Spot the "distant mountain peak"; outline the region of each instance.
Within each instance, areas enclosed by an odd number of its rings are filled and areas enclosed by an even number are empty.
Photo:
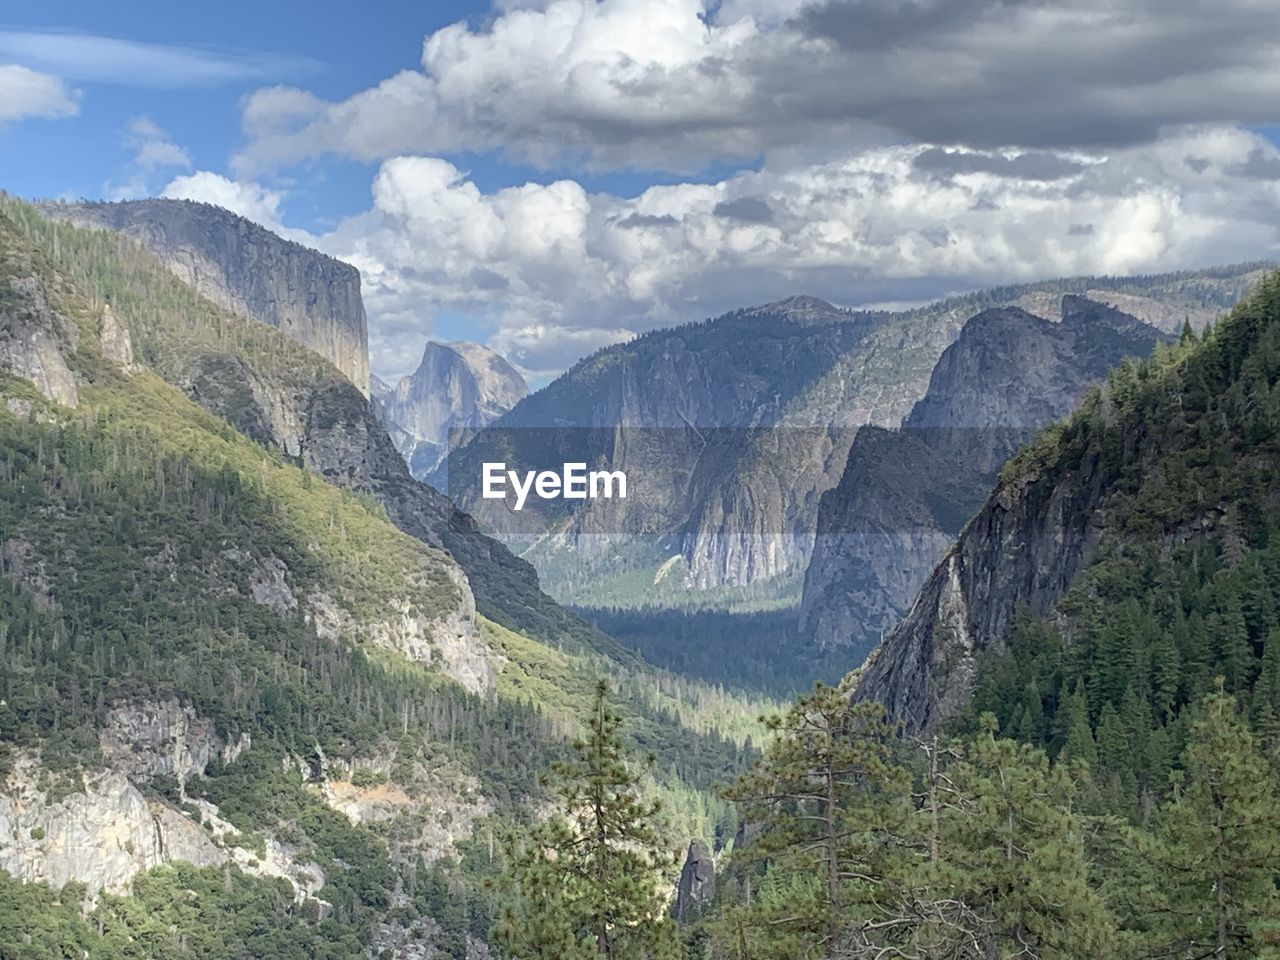
[[[380,398],[384,420],[390,425],[398,447],[416,476],[424,477],[437,467],[448,449],[451,430],[481,428],[510,409],[528,394],[528,387],[519,373],[505,358],[481,344],[465,341],[427,341],[419,366],[412,375],[403,377]]]
[[[753,316],[778,315],[797,323],[814,324],[847,321],[852,313],[847,309],[838,307],[822,299],[808,295],[795,295],[745,311],[746,315]]]

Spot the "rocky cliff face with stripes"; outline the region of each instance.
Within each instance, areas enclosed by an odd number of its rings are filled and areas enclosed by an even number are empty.
[[[44,213],[84,226],[114,230],[133,238],[158,257],[171,271],[211,301],[232,312],[273,326],[330,362],[366,396],[369,390],[368,332],[358,270],[348,264],[281,237],[248,220],[219,207],[185,200],[150,199],[113,203],[43,204]]]

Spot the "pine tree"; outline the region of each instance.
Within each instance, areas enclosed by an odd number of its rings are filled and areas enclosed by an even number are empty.
[[[507,899],[495,935],[511,960],[677,960],[683,955],[674,924],[667,918],[663,893],[675,861],[662,831],[660,805],[641,798],[641,773],[628,764],[620,736],[621,718],[608,704],[608,686],[602,682],[598,686],[585,737],[574,744],[574,759],[555,765],[548,779],[558,800],[559,813],[512,844],[511,864],[499,886]]]
[[[1274,880],[1280,872],[1280,814],[1276,778],[1241,717],[1235,698],[1226,693],[1220,678],[1217,691],[1206,698],[1191,725],[1190,739],[1183,757],[1185,780],[1160,817],[1161,824],[1151,855],[1158,868],[1156,905],[1149,914],[1160,919],[1151,932],[1152,948],[1165,955],[1235,958],[1275,956],[1280,940],[1280,904]]]
[[[747,853],[766,862],[772,898],[759,897],[749,912],[748,922],[760,933],[752,957],[791,960],[803,943],[830,960],[847,956],[850,937],[859,920],[876,915],[882,903],[893,897],[894,880],[904,858],[903,836],[910,819],[910,776],[894,756],[895,744],[879,704],[852,704],[848,692],[819,684],[784,715],[767,721],[776,738],[754,770],[744,777],[729,795],[744,803],[746,819],[761,826]]]
[[[1091,886],[1081,818],[1071,810],[1075,786],[1066,765],[1051,766],[1042,750],[996,737],[994,716],[983,717],[983,731],[965,746],[966,757],[949,770],[951,789],[943,817],[943,860],[935,876],[934,903],[961,903],[967,908],[964,917],[934,930],[945,935],[936,952],[914,956],[1079,958],[1085,960],[1107,955],[1113,939],[1113,919]]]
[[[1173,716],[1178,699],[1178,690],[1181,667],[1178,651],[1172,633],[1168,630],[1162,630],[1158,633],[1150,654],[1151,666],[1151,676],[1150,680],[1152,705],[1161,722],[1166,722]]]
[[[1256,662],[1250,642],[1242,606],[1238,596],[1231,594],[1227,599],[1223,610],[1210,616],[1208,623],[1213,639],[1218,668],[1224,677],[1227,691],[1238,694],[1247,688],[1251,681]]]
[[[1087,703],[1078,684],[1066,699],[1063,707],[1058,714],[1061,732],[1062,746],[1059,756],[1059,761],[1068,760],[1081,761],[1090,769],[1098,764],[1098,753],[1096,743],[1089,722]]]

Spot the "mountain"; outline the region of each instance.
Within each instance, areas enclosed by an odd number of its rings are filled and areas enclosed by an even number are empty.
[[[652,670],[538,593],[531,572],[434,492],[413,480],[360,392],[329,363],[267,325],[233,314],[201,297],[128,238],[51,221],[7,198],[0,207],[0,738],[0,954],[28,956],[32,929],[85,957],[152,956],[476,956],[493,915],[494,832],[534,815],[541,800],[540,774],[563,753],[599,677],[608,679],[632,745],[656,753],[649,781],[670,812],[673,850],[735,826],[710,786],[746,760],[754,704]]]
[[[818,515],[815,548],[806,574],[801,606],[800,634],[812,637],[820,648],[851,646],[855,657],[866,654],[905,612],[915,594],[967,520],[979,509],[1003,463],[1044,425],[1071,412],[1083,398],[1086,390],[1127,357],[1146,357],[1157,343],[1172,338],[1131,316],[1077,294],[1062,297],[1059,322],[1051,322],[1014,307],[988,309],[971,318],[935,367],[928,390],[896,432],[865,426],[856,435],[841,482],[823,496]]]
[[[403,531],[450,554],[463,567],[482,613],[513,629],[529,629],[548,642],[610,646],[608,639],[550,600],[540,589],[535,569],[503,546],[481,534],[473,520],[442,495],[412,477],[366,394],[371,383],[366,372],[358,383],[340,373],[322,351],[286,349],[298,329],[280,328],[290,339],[270,339],[253,325],[245,327],[243,350],[227,350],[226,306],[205,297],[188,297],[184,291],[200,288],[187,283],[163,285],[148,271],[154,260],[142,257],[127,230],[100,233],[99,242],[83,231],[60,236],[49,222],[15,206],[13,217],[51,246],[66,241],[68,258],[90,250],[109,259],[110,274],[85,277],[97,297],[116,304],[121,296],[133,297],[149,326],[138,350],[158,372],[203,408],[224,419],[254,441],[270,445],[331,482],[374,497]],[[245,280],[247,289],[297,291],[296,283],[274,279],[277,266],[288,276],[328,277],[355,297],[349,316],[358,318],[363,338],[364,308],[359,299],[359,275],[354,269],[290,243],[219,208],[182,201],[140,201],[131,204],[45,205],[38,209],[60,223],[101,217],[127,226],[130,216],[174,218],[192,236],[227,240],[223,254],[249,244],[263,257]],[[193,326],[180,331],[167,321],[168,310],[190,309]],[[233,256],[225,268],[233,276],[239,268]],[[276,328],[274,321],[245,316]],[[161,254],[160,261],[173,270],[172,262]]]
[[[88,227],[119,231],[142,244],[199,293],[224,309],[275,327],[329,361],[366,396],[369,382],[367,321],[360,293],[360,274],[349,265],[281,237],[236,214],[211,205],[182,200],[151,199],[113,203],[50,203],[40,206],[44,214]]]
[[[419,367],[413,373],[378,394],[384,420],[392,430],[393,438],[415,477],[424,478],[437,468],[448,451],[452,435],[456,443],[463,432],[484,427],[509,410],[528,394],[528,388],[520,374],[502,357],[480,344],[459,341],[447,343],[427,342]]]
[[[745,587],[780,575],[799,561],[784,551],[753,549],[729,556],[714,543],[695,542],[705,523],[718,533],[723,523],[702,514],[728,510],[726,498],[752,489],[762,510],[739,516],[748,539],[760,525],[770,537],[803,522],[790,517],[793,498],[778,495],[778,478],[766,477],[767,465],[749,462],[795,396],[866,338],[878,322],[803,297],[697,324],[646,334],[629,343],[599,351],[492,423],[488,443],[514,443],[526,462],[578,460],[608,463],[646,481],[625,500],[581,511],[566,526],[553,516],[542,516],[542,532],[552,534],[526,555],[537,563],[549,590],[562,599],[587,600],[574,590],[601,577],[602,569],[582,568],[581,561],[614,563],[617,576],[654,575],[673,556],[682,564],[669,581],[684,592],[685,585]],[[501,532],[505,526],[501,508],[481,501],[475,489],[460,484],[457,476],[478,477],[478,461],[494,459],[478,449],[464,450],[449,459],[450,490],[462,505]],[[795,434],[820,475],[831,445],[822,430]]]
[[[844,310],[810,297],[797,297],[676,328],[656,331],[591,355],[492,423],[485,438],[451,458],[452,496],[538,567],[545,587],[561,600],[591,606],[723,606],[748,609],[797,603],[813,546],[821,496],[840,482],[857,430],[868,425],[896,429],[926,392],[935,366],[969,319],[985,309],[1008,306],[1056,314],[1063,294],[1077,294],[1106,306],[1112,299],[1176,332],[1186,320],[1202,326],[1216,311],[1232,304],[1261,275],[1262,265],[1247,264],[1211,270],[1131,278],[1077,278],[983,291],[900,312]],[[514,518],[499,501],[482,502],[476,481],[483,460],[514,459],[533,464],[567,459],[606,464],[644,479],[643,488],[623,502],[591,503],[573,511],[531,509]],[[485,445],[510,456],[490,458],[479,448]]]
[[[1003,469],[994,490],[925,583],[904,619],[886,637],[860,674],[857,697],[881,701],[906,730],[930,729],[965,712],[974,696],[1004,723],[1044,737],[1062,730],[1073,689],[1087,695],[1088,719],[1103,746],[1104,727],[1132,716],[1135,735],[1144,739],[1176,718],[1180,707],[1210,690],[1215,673],[1224,676],[1229,692],[1246,693],[1266,667],[1262,658],[1280,655],[1276,637],[1274,518],[1280,450],[1275,388],[1280,372],[1280,280],[1273,275],[1202,339],[1193,335],[1144,362],[1127,361],[1088,396],[1079,412],[1043,431]],[[1158,761],[1135,753],[1136,766]]]

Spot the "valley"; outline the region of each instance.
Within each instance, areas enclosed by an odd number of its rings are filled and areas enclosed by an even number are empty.
[[[1196,873],[1195,841],[1178,833],[1220,760],[1247,767],[1259,823],[1280,822],[1273,759],[1277,617],[1272,564],[1277,281],[1259,264],[1139,278],[1083,278],[991,291],[901,313],[858,314],[803,297],[648,336],[598,353],[531,395],[495,360],[459,344],[429,348],[418,373],[388,390],[315,347],[316,328],[206,294],[152,235],[7,198],[0,205],[0,450],[0,948],[44,958],[30,925],[84,957],[519,957],[591,920],[590,903],[639,911],[614,933],[646,957],[792,957],[826,928],[850,951],[951,950],[952,934],[998,942],[1012,924],[1064,956],[1130,955],[1203,940],[1197,930],[1144,919],[1167,902],[1198,902],[1202,889],[1142,880],[1158,862]],[[479,500],[456,505],[438,488],[495,449],[531,470],[572,454],[584,469],[627,470],[628,495],[573,503],[524,492],[531,524],[512,532]],[[1015,836],[1026,857],[984,864],[995,825],[973,811],[1044,797]],[[187,227],[209,215],[202,270],[215,270],[225,215],[182,206]],[[818,892],[801,850],[861,868]],[[327,284],[328,261],[288,247],[289,269]],[[835,768],[830,796],[809,816],[806,783]],[[1233,893],[1232,910],[1271,910],[1256,886]],[[425,458],[444,430],[456,448],[431,468]],[[607,870],[608,882],[577,887],[572,870]],[[1105,856],[1081,839],[1086,826],[1113,846]],[[1057,877],[1037,864],[1052,853],[1071,866]],[[815,817],[848,840],[811,834]],[[956,852],[940,873],[931,844]],[[945,775],[950,799],[924,802]]]

